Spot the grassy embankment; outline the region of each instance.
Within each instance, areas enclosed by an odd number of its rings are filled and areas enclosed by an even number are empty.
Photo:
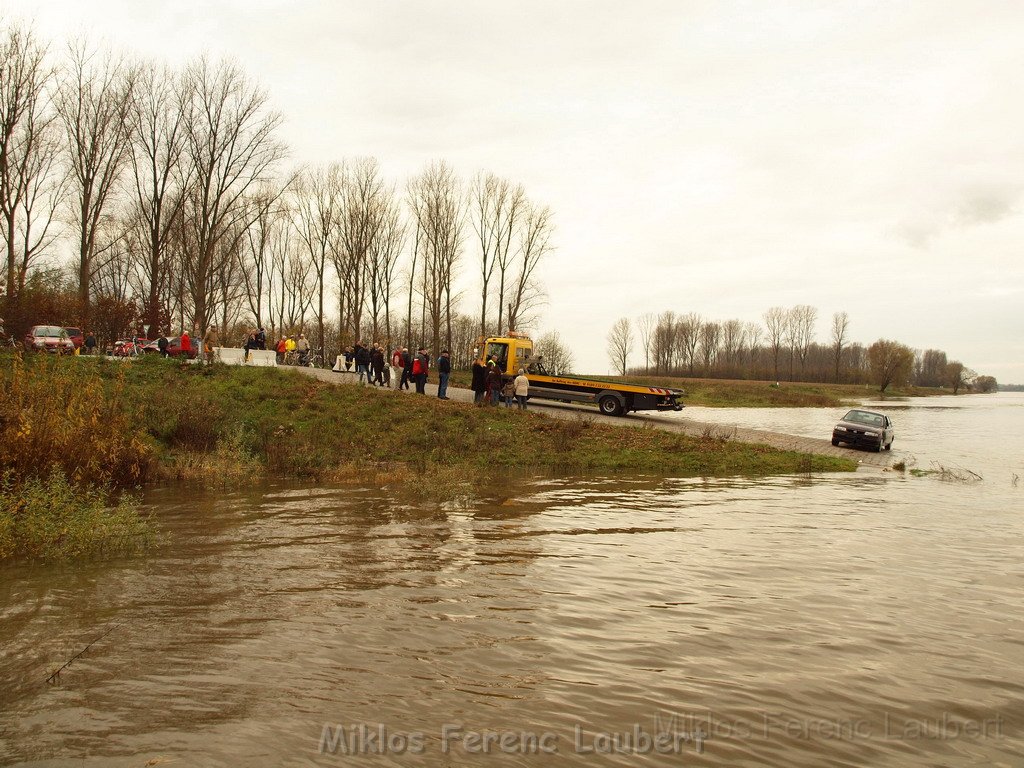
[[[684,390],[683,404],[690,406],[728,407],[844,407],[860,401],[951,394],[948,389],[907,386],[901,389],[890,389],[882,396],[875,385],[784,382],[690,378],[643,376],[585,376],[587,378],[680,389]],[[457,386],[469,387],[470,373],[461,371],[453,374],[452,383]]]
[[[416,486],[427,497],[468,490],[481,475],[496,470],[531,470],[564,472],[637,472],[683,476],[761,475],[855,469],[849,460],[807,455],[715,438],[698,438],[646,428],[608,427],[588,419],[562,420],[500,408],[480,408],[402,393],[328,384],[286,370],[189,365],[152,358],[129,363],[81,358],[56,360],[34,355],[23,360],[4,358],[0,375],[5,402],[0,417],[0,464],[5,478],[0,515],[0,558],[17,551],[45,556],[45,550],[25,544],[48,533],[35,527],[27,531],[24,502],[18,501],[28,482],[67,501],[59,481],[99,490],[93,496],[83,495],[76,521],[97,514],[95,499],[146,483],[184,479],[212,484],[243,482],[269,476]],[[113,511],[123,523],[132,519],[134,500],[125,496]],[[52,522],[51,537],[68,537],[83,527]],[[127,541],[123,524],[112,538]]]

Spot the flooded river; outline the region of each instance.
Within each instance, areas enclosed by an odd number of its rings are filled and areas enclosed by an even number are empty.
[[[307,489],[285,486],[204,495],[179,488],[154,490],[146,497],[163,539],[147,556],[68,567],[10,566],[0,569],[0,764],[116,766],[159,764],[198,766],[464,765],[911,766],[1023,765],[1024,755],[1024,396],[1000,395],[885,404],[897,424],[897,447],[928,468],[933,461],[968,468],[983,478],[972,483],[876,472],[760,480],[529,477],[496,481],[469,501],[445,505],[400,503],[375,486]],[[717,420],[798,432],[814,412],[717,412]],[[46,676],[93,641],[91,648],[48,685]]]

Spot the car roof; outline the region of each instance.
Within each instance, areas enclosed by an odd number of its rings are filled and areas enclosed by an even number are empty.
[[[863,413],[872,415],[881,416],[886,415],[880,412],[861,408],[853,408],[848,411],[847,414],[855,412]]]

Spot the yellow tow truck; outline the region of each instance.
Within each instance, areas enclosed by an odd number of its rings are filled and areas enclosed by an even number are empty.
[[[505,380],[516,377],[520,368],[524,369],[529,380],[529,399],[546,399],[564,402],[578,402],[596,404],[603,415],[620,416],[632,411],[650,410],[665,411],[680,411],[684,407],[678,400],[683,394],[682,390],[621,383],[581,377],[552,375],[545,370],[542,357],[535,357],[533,343],[526,335],[511,331],[507,336],[482,339],[475,352],[478,362],[484,365],[494,359]]]

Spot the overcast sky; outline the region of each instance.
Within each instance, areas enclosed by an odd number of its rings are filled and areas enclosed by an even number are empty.
[[[555,250],[542,271],[549,298],[535,331],[556,329],[573,347],[580,372],[606,373],[605,336],[616,318],[672,309],[715,319],[759,320],[768,306],[810,304],[819,309],[818,338],[827,343],[832,312],[848,311],[855,341],[895,338],[917,348],[936,347],[1004,383],[1024,381],[1024,2],[645,2],[364,0],[148,0],[0,1],[5,16],[33,20],[40,35],[59,42],[78,34],[176,65],[200,53],[234,57],[263,84],[285,119],[283,136],[297,164],[375,155],[387,175],[399,183],[434,159],[446,159],[466,178],[483,169],[524,184],[530,197],[555,211]]]

